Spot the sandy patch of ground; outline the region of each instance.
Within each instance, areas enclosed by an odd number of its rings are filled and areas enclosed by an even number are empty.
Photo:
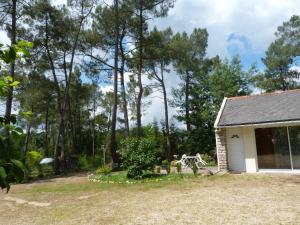
[[[65,178],[59,178],[45,182],[13,186],[9,194],[0,193],[0,224],[125,224],[297,224],[300,220],[300,176],[292,175],[229,175],[206,177],[201,177],[184,182],[124,185],[89,183],[84,176],[77,176]],[[49,203],[48,207],[38,207],[28,202],[39,204]]]

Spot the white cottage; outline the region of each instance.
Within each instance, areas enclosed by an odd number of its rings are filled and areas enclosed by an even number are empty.
[[[278,92],[247,96],[226,98],[224,99],[221,107],[215,122],[215,130],[218,161],[219,170],[228,170],[238,172],[284,172],[282,171],[293,172],[300,171],[300,89],[295,90]]]

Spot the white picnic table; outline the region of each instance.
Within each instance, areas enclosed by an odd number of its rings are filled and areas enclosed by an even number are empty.
[[[177,163],[181,163],[182,167],[185,168],[193,168],[193,164],[195,164],[197,167],[199,169],[207,164],[201,157],[202,156],[198,153],[194,156],[188,156],[185,154],[183,154],[181,159],[178,161],[177,162]]]

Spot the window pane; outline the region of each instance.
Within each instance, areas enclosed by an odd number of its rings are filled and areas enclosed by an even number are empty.
[[[296,127],[289,127],[289,131],[291,146],[292,157],[293,165],[294,169],[300,169],[300,127],[298,126],[294,126]]]
[[[276,128],[261,128],[255,129],[256,141],[258,161],[258,167],[261,169],[291,169],[290,157],[289,150],[287,131],[286,127],[280,127]]]

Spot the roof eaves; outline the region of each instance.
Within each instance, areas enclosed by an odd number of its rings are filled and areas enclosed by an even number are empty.
[[[251,123],[247,123],[231,124],[219,125],[218,128],[227,128],[236,127],[253,126],[259,126],[270,125],[285,124],[300,123],[300,118],[298,119],[285,120],[269,121],[259,122]]]
[[[219,127],[218,124],[222,115],[224,109],[227,99],[227,98],[226,96],[223,100],[222,105],[221,103],[221,107],[219,111],[216,119],[214,125],[215,128],[218,128]]]

